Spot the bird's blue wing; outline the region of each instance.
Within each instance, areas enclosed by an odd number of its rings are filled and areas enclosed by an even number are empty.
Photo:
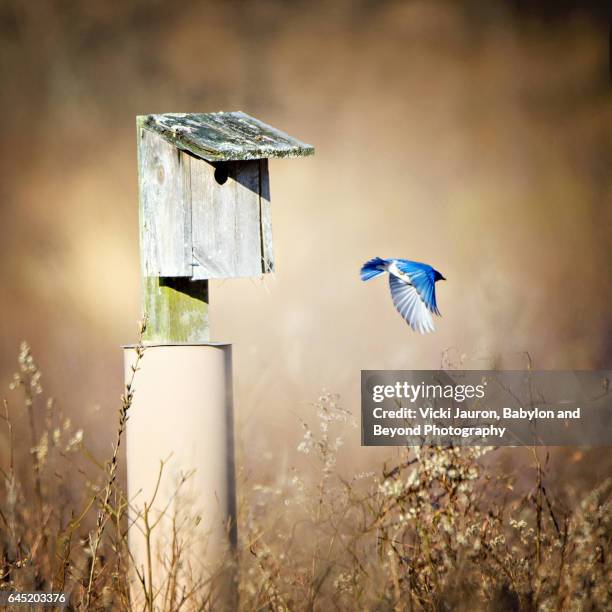
[[[437,305],[435,291],[435,273],[433,268],[426,264],[404,260],[396,260],[396,264],[398,269],[408,275],[412,283],[429,311],[437,315],[440,315]]]
[[[415,286],[404,281],[390,273],[389,278],[390,287],[393,303],[400,314],[413,329],[422,333],[427,333],[435,330],[431,313]]]

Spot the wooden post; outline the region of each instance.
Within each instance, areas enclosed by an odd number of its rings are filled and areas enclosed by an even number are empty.
[[[146,349],[133,389],[134,397],[127,427],[128,495],[130,502],[129,548],[147,588],[150,609],[158,606],[153,600],[163,592],[170,607],[179,600],[182,587],[189,591],[201,583],[211,589],[209,578],[225,562],[225,570],[210,594],[213,609],[232,610],[236,604],[232,559],[236,540],[231,345],[209,342],[209,279],[259,276],[274,269],[268,167],[267,158],[311,155],[315,149],[241,112],[231,113],[150,115],[137,118],[137,134],[143,315],[147,316]],[[135,357],[133,347],[125,347],[125,378],[130,380]]]
[[[177,277],[151,277],[143,276],[142,281],[142,296],[143,312],[147,319],[147,328],[144,339],[148,343],[164,342],[177,343],[207,342],[209,339],[208,302],[208,281]]]

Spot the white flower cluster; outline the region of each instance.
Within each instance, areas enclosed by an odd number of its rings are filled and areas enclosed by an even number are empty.
[[[9,387],[13,390],[20,386],[24,387],[26,395],[26,406],[30,407],[33,402],[33,398],[38,395],[42,394],[42,387],[40,383],[41,373],[34,361],[29,345],[25,342],[21,342],[18,360],[20,373],[15,373]]]

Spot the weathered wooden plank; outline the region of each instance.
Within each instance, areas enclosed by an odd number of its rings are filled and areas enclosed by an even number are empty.
[[[234,200],[223,196],[232,195],[226,190],[220,194],[216,193],[218,185],[214,177],[215,167],[207,162],[194,163],[191,175],[192,205],[192,217],[193,265],[192,274],[195,279],[231,277],[234,269],[235,230],[234,225]]]
[[[260,204],[261,236],[262,272],[267,273],[274,271],[274,261],[272,231],[270,188],[269,181],[268,162],[267,158],[259,161],[259,182]]]
[[[259,178],[259,161],[239,161],[237,162],[228,162],[233,165],[232,174],[234,196],[236,200],[235,209],[236,244],[235,261],[235,277],[250,277],[262,275],[262,267],[261,236]],[[222,191],[225,186],[221,186]]]
[[[149,343],[182,342],[207,342],[209,338],[208,309],[208,281],[191,281],[192,264],[190,158],[188,154],[177,150],[158,135],[144,128],[138,119],[137,126],[138,170],[139,174],[142,298],[143,313],[147,318],[148,323],[144,340]]]
[[[242,112],[217,112],[219,113],[198,114],[174,113],[142,116],[141,121],[145,127],[159,134],[170,143],[180,149],[188,151],[196,156],[209,161],[249,160],[276,157],[300,157],[314,154],[313,147],[269,125]]]
[[[145,276],[142,280],[142,288],[143,310],[147,318],[147,325],[144,340],[148,343],[184,342],[189,343],[206,342],[210,341],[208,313],[208,281],[204,280],[197,281],[186,278],[164,278]]]
[[[184,152],[177,149],[157,134],[139,126],[138,133],[140,204],[141,224],[141,252],[143,273],[147,276],[165,276],[170,277],[191,276],[192,250],[191,223],[190,157]]]
[[[241,277],[257,276],[261,274],[260,204],[259,199],[259,162],[223,162],[215,165],[193,160],[191,174],[193,241],[193,255],[194,259],[193,278],[198,279]],[[219,175],[227,174],[227,179],[220,185],[215,176],[215,171]]]

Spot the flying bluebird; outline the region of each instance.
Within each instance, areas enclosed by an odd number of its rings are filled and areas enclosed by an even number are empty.
[[[360,270],[361,281],[367,281],[384,273],[389,272],[390,290],[394,305],[400,314],[413,329],[422,333],[427,333],[435,330],[432,317],[432,313],[440,316],[436,301],[435,290],[435,281],[446,280],[443,275],[432,267],[426,264],[403,259],[392,258],[386,259],[375,257],[364,264]]]

